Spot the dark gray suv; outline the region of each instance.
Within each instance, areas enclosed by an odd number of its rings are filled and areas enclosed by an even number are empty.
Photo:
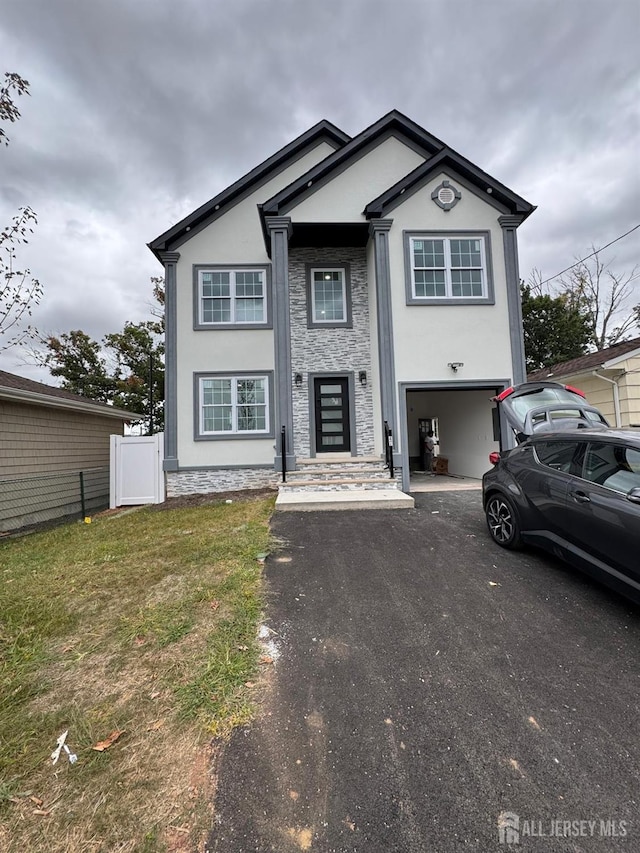
[[[483,503],[490,535],[500,547],[515,548],[526,543],[542,547],[640,603],[640,430],[609,429],[602,415],[587,403],[577,390],[552,383],[542,383],[543,387],[519,386],[495,399],[520,443],[513,449],[490,455],[494,468],[483,476]]]

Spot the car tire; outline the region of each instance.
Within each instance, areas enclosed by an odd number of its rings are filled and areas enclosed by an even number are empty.
[[[504,548],[513,550],[522,546],[520,525],[516,510],[511,500],[500,493],[494,493],[488,499],[485,512],[489,532],[495,543]]]

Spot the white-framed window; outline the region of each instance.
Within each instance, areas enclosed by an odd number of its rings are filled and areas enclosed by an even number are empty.
[[[198,269],[198,326],[205,327],[244,325],[264,325],[267,321],[266,283],[266,271],[262,269]]]
[[[237,376],[219,375],[199,376],[199,436],[268,434],[270,430],[269,415],[269,378],[263,375],[241,375]]]
[[[484,236],[430,236],[411,236],[409,242],[409,250],[411,270],[411,295],[413,300],[451,300],[482,299],[488,297],[487,251]]]
[[[348,324],[348,315],[345,268],[331,267],[333,268],[311,268],[310,272],[311,302],[312,323],[320,325],[325,324],[329,325]]]

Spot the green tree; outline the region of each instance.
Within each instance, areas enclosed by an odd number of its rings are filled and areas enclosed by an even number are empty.
[[[27,321],[31,314],[34,306],[38,304],[44,291],[39,281],[32,277],[29,269],[18,267],[17,250],[20,245],[26,244],[36,222],[36,215],[30,207],[23,207],[18,210],[11,223],[0,231],[0,352],[23,343],[26,339],[36,337],[37,332]],[[0,122],[15,122],[21,117],[14,96],[29,95],[29,83],[17,74],[6,72],[4,78],[4,84],[0,86]],[[0,124],[0,144],[8,145],[9,138]]]
[[[143,428],[148,432],[162,431],[164,420],[164,288],[162,279],[152,278],[155,303],[151,310],[155,319],[138,323],[127,322],[121,332],[106,334],[100,344],[78,329],[58,335],[49,335],[44,341],[47,352],[39,361],[46,365],[53,376],[62,378],[62,388],[95,400],[108,403],[143,416]]]
[[[137,324],[127,322],[122,332],[109,334],[104,337],[105,347],[111,352],[116,364],[113,376],[116,388],[113,400],[115,406],[143,414],[147,432],[163,430],[164,410],[164,343],[158,339],[158,324],[152,321]]]
[[[49,351],[43,360],[53,377],[63,377],[62,387],[71,392],[101,402],[112,402],[116,389],[115,379],[109,374],[106,360],[102,354],[101,346],[81,330],[74,330],[57,335],[50,335],[45,342]]]
[[[571,305],[565,295],[553,297],[547,294],[532,292],[532,288],[522,282],[521,290],[526,368],[528,372],[578,357],[586,353],[591,342],[591,325],[589,316],[582,312],[579,306]]]

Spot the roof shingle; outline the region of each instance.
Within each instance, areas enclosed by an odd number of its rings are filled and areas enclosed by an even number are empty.
[[[83,405],[107,410],[114,415],[118,412],[124,415],[123,410],[117,409],[105,403],[96,401],[68,391],[64,389],[52,386],[17,375],[0,370],[0,393],[3,389],[19,391],[72,401]],[[141,416],[130,413],[131,420],[136,420]]]
[[[591,369],[595,369],[610,361],[640,348],[640,337],[624,341],[613,346],[560,363],[531,372],[528,376],[528,381],[534,381],[571,375],[581,373]]]

